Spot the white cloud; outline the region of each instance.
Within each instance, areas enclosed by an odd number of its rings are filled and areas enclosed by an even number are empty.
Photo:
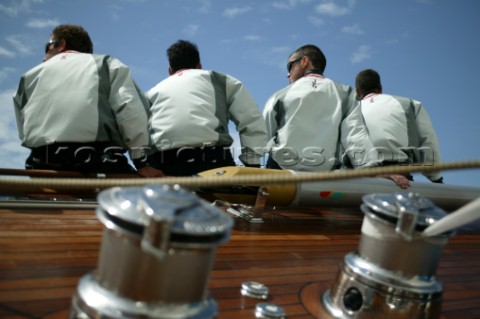
[[[187,36],[195,36],[199,29],[199,27],[200,26],[191,24],[191,25],[186,26],[183,31]]]
[[[28,149],[21,146],[20,142],[21,141],[17,139],[16,141],[6,142],[4,143],[0,140],[0,167],[2,168],[25,169],[25,159],[28,157],[29,151]]]
[[[3,142],[6,140],[10,140],[17,137],[17,132],[15,119],[14,115],[13,98],[16,90],[10,89],[9,90],[1,91],[0,94],[0,112],[2,115],[0,118],[0,141]]]
[[[30,46],[31,41],[24,36],[20,35],[14,35],[7,37],[7,41],[11,46],[15,48],[16,51],[28,55],[33,53],[33,50],[31,44]]]
[[[57,19],[32,19],[27,22],[26,26],[30,28],[40,29],[54,27],[60,24],[60,21]]]
[[[355,4],[355,0],[348,0],[346,5],[344,6],[338,5],[338,1],[336,2],[335,2],[331,0],[325,0],[320,4],[315,7],[315,11],[320,14],[331,16],[333,17],[346,15],[347,14],[351,12]]]
[[[20,12],[30,11],[31,5],[37,3],[42,3],[45,1],[41,0],[23,0],[19,1],[12,1],[10,5],[8,5],[0,4],[0,12],[3,12],[8,15],[14,17],[12,16],[17,16]]]
[[[399,39],[395,38],[391,38],[387,40],[386,43],[392,45],[398,44],[400,42]]]
[[[277,9],[291,9],[297,6],[297,5],[306,4],[307,4],[313,1],[311,0],[288,0],[284,1],[276,1],[272,3],[272,6]]]
[[[13,68],[8,67],[4,67],[0,69],[0,83],[4,82],[2,81],[6,79],[11,75],[9,74],[11,74],[15,72],[15,69]]]
[[[286,64],[288,57],[293,51],[292,47],[286,45],[282,46],[276,46],[272,47],[267,50],[263,50],[264,54],[261,58],[261,60],[264,63],[275,67],[282,71],[286,70]]]
[[[108,7],[108,12],[113,20],[115,21],[119,21],[121,19],[121,15],[120,12],[122,11],[122,7],[116,4],[110,4]]]
[[[279,47],[272,47],[270,51],[274,53],[288,53],[286,54],[290,53],[290,47],[286,46],[281,46]]]
[[[199,11],[203,13],[208,13],[210,10],[211,5],[212,1],[210,0],[199,0],[200,2],[200,6]]]
[[[364,32],[360,27],[358,24],[353,24],[355,25],[347,26],[342,27],[341,31],[345,33],[353,34],[357,35],[364,34]]]
[[[352,64],[356,64],[368,59],[371,58],[372,54],[372,50],[371,46],[367,45],[363,45],[359,47],[356,52],[353,53],[350,59]]]
[[[25,159],[28,153],[27,149],[22,147],[18,136],[12,98],[15,92],[12,88],[11,89],[0,92],[0,111],[2,115],[0,118],[0,167],[23,168]]]
[[[223,15],[229,17],[229,18],[233,18],[237,16],[238,15],[243,14],[253,9],[250,7],[244,7],[242,8],[229,8],[224,10]]]
[[[272,3],[272,6],[277,9],[291,9],[291,6],[287,3],[289,2],[276,2]]]
[[[309,16],[308,19],[310,23],[316,27],[320,27],[320,26],[324,25],[324,20],[323,20],[320,18],[312,16]]]
[[[0,56],[2,56],[12,58],[16,56],[15,52],[9,50],[3,47],[0,47]]]
[[[245,40],[250,41],[258,41],[262,40],[262,37],[257,35],[248,35],[244,37]]]

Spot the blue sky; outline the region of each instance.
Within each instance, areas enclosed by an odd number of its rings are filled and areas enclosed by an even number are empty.
[[[299,46],[310,43],[319,46],[327,56],[326,77],[353,86],[356,73],[364,68],[373,68],[380,72],[385,93],[408,96],[421,101],[429,113],[439,138],[443,162],[480,159],[480,115],[478,77],[480,73],[480,18],[480,1],[472,0],[181,0],[0,0],[0,168],[22,168],[28,151],[20,146],[14,116],[12,98],[22,74],[42,61],[44,46],[54,26],[63,23],[79,24],[86,28],[93,40],[95,53],[113,55],[132,68],[133,78],[145,92],[167,75],[166,48],[180,38],[194,41],[199,47],[204,68],[227,73],[241,80],[250,91],[261,110],[270,95],[288,84],[286,76],[286,62],[290,53]],[[480,169],[444,172],[445,182],[453,184],[480,186]]]

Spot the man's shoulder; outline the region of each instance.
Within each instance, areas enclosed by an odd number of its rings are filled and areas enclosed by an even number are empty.
[[[35,66],[28,70],[23,74],[23,77],[29,77],[27,76],[31,75],[38,73],[42,68],[44,68],[46,62],[49,62],[47,61],[45,62],[44,62]]]
[[[272,94],[269,98],[268,100],[270,101],[272,100],[276,100],[284,98],[285,96],[289,91],[292,87],[292,84],[290,84]]]
[[[405,105],[413,104],[416,105],[421,105],[421,102],[412,98],[398,95],[392,95],[386,94],[384,95],[389,96],[399,102],[400,104]]]
[[[243,84],[241,80],[234,76],[230,74],[212,70],[209,71],[209,73],[211,78],[220,79],[230,84],[230,85],[239,86],[243,86]]]

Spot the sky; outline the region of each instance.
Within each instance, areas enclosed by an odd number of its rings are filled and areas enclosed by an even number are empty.
[[[18,138],[12,100],[21,75],[42,61],[45,45],[55,25],[64,23],[82,25],[92,37],[95,53],[112,55],[130,67],[134,79],[142,90],[146,91],[168,76],[167,48],[179,38],[195,42],[199,47],[203,68],[230,74],[244,83],[262,111],[268,97],[288,84],[286,66],[288,56],[297,48],[305,44],[314,44],[320,47],[327,57],[325,76],[339,82],[353,86],[356,73],[367,68],[373,68],[381,74],[384,93],[405,96],[421,101],[429,114],[440,143],[442,163],[480,159],[480,114],[478,78],[480,73],[480,18],[480,1],[475,0],[214,0],[0,0],[0,168],[23,168],[28,152]],[[480,187],[480,169],[444,171],[445,183]],[[427,181],[422,175],[415,180]]]

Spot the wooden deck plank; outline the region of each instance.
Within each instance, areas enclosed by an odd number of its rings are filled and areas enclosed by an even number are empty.
[[[271,291],[269,301],[276,303],[285,309],[289,318],[307,319],[316,317],[302,302],[302,291],[312,290],[317,297],[329,288],[346,253],[356,251],[360,237],[362,217],[358,212],[349,213],[329,210],[302,208],[295,211],[281,210],[266,213],[265,224],[251,224],[237,219],[229,241],[218,248],[209,284],[209,292],[217,302],[220,310],[218,319],[254,318],[253,312],[258,300],[241,296],[240,288],[243,281],[258,281],[267,285]],[[103,225],[97,220],[94,210],[76,209],[61,209],[52,211],[43,209],[14,210],[10,209],[0,209],[0,318],[44,318],[51,319],[66,318],[72,295],[76,288],[79,278],[96,267],[99,247],[102,239]],[[461,229],[455,237],[451,238],[444,250],[436,275],[444,286],[444,299],[442,309],[442,319],[471,319],[480,317],[480,271],[480,222]]]

